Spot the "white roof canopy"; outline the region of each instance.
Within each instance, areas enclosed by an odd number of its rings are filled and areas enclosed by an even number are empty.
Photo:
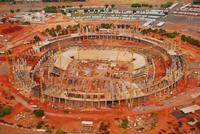
[[[198,105],[193,105],[179,109],[184,113],[187,114],[188,113],[195,112],[195,111],[200,109],[200,106]]]

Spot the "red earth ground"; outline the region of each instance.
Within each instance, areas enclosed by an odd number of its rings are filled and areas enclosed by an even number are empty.
[[[129,116],[133,117],[138,114],[131,111],[127,108],[128,107],[122,106],[117,108],[109,109],[104,109],[100,111],[96,110],[87,111],[71,110],[70,109],[70,113],[66,114],[61,110],[56,110],[50,107],[50,105],[41,103],[36,100],[31,100],[30,102],[34,103],[41,107],[47,112],[51,112],[55,114],[51,115],[46,115],[46,121],[52,126],[63,129],[64,130],[78,130],[82,129],[80,122],[83,120],[89,120],[94,121],[96,127],[100,121],[105,121],[110,123],[110,130],[111,134],[131,134],[136,133],[135,131],[130,129],[124,130],[118,127],[114,122],[114,118],[121,118],[125,116]],[[161,131],[162,128],[168,132],[172,131],[172,130],[174,126],[171,126],[167,124],[167,120],[168,121],[175,123],[179,121],[169,114],[172,110],[172,108],[167,108],[157,112],[159,112],[159,118],[160,122],[157,127],[150,132],[149,131],[144,133],[145,134],[156,134]],[[200,51],[199,48],[194,46],[187,43],[185,43],[178,41],[181,42],[176,44],[181,50],[184,53],[188,56],[189,61],[191,61],[200,62],[200,58],[199,55]],[[12,134],[36,134],[36,132],[32,132],[28,131],[25,132],[22,130],[12,128],[3,126],[0,126],[0,133],[5,134],[3,133]],[[28,110],[27,108],[22,105],[18,104],[13,109],[13,113],[3,119],[13,122],[15,122],[14,118],[16,114],[22,110]],[[19,46],[14,48],[13,51],[13,56],[21,55],[25,51],[31,47],[30,45],[21,45]],[[9,84],[6,78],[8,78],[5,76],[0,76],[0,81],[4,83],[4,85],[12,89],[13,92],[17,94],[16,90]],[[183,130],[187,133],[191,127],[187,123],[186,125],[186,120],[179,120],[184,123],[182,124],[184,125]],[[158,98],[155,98],[150,101],[139,103],[137,105],[153,103],[158,103]],[[196,87],[197,85],[193,79],[190,79],[191,84],[190,82],[187,86],[188,87]],[[24,34],[24,40],[27,34],[28,35],[29,35],[31,30],[27,30],[27,28],[23,31],[27,33]],[[165,37],[160,37],[157,35],[152,35],[159,39],[159,38],[163,38]],[[39,31],[37,30],[43,26],[38,26],[38,28],[33,31]],[[23,96],[20,96],[26,100],[28,100],[28,98],[27,98]],[[180,40],[180,37],[177,37],[177,40]],[[199,102],[200,98],[197,98],[198,102]],[[1,62],[6,62],[5,59]],[[180,86],[184,88],[185,85]],[[16,33],[19,37],[19,33]],[[105,42],[103,43],[107,43],[109,42]],[[0,99],[4,99],[2,98],[0,97]],[[58,117],[55,115],[59,115]],[[158,67],[159,69],[159,64]]]

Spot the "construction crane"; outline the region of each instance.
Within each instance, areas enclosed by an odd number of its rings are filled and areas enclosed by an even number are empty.
[[[63,83],[63,75],[61,71],[62,69],[62,51],[61,46],[59,41],[58,44],[58,55],[59,61],[60,75],[61,86],[60,84],[61,87],[60,88],[62,91]]]
[[[131,107],[130,108],[132,107],[132,103],[133,91],[132,84],[133,80],[132,73],[129,79],[130,84],[130,88],[128,89],[129,95],[130,102],[129,100],[129,102]],[[132,71],[134,67],[134,52],[136,52],[132,49],[131,50],[132,60],[131,58],[132,65]]]
[[[41,97],[40,95],[41,99],[40,98],[41,102],[44,102],[44,84],[43,86],[44,82],[44,71],[41,67],[39,71],[40,81],[40,85]]]
[[[62,67],[62,52],[61,47],[59,42],[58,44],[58,52],[59,64],[60,70]]]

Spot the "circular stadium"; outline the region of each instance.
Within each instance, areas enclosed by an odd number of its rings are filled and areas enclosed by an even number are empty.
[[[29,51],[25,54],[27,61],[20,57],[14,60],[13,73],[15,84],[22,89],[21,93],[27,96],[36,96],[43,101],[46,101],[77,108],[82,107],[108,107],[125,104],[130,104],[155,97],[168,92],[169,93],[173,91],[174,89],[184,77],[185,62],[181,53],[175,48],[163,41],[138,35],[131,36],[127,34],[122,35],[108,34],[73,34],[65,36],[61,36],[44,42],[39,45],[35,45],[32,50]],[[41,51],[41,55],[33,55],[37,51]],[[34,60],[29,58],[29,55],[35,56]]]

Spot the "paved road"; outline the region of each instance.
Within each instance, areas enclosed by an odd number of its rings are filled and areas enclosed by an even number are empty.
[[[167,108],[174,107],[188,103],[190,103],[196,98],[199,96],[200,96],[200,88],[196,88],[194,89],[189,89],[184,92],[179,94],[180,95],[174,96],[174,97],[167,100],[165,100],[161,101],[161,105],[157,105],[153,104],[154,105],[141,106],[133,108],[133,111],[136,112],[144,112],[157,110],[161,110]]]
[[[174,107],[188,103],[190,103],[195,99],[200,96],[200,88],[196,87],[198,88],[189,89],[179,94],[178,95],[171,98],[170,99],[161,101],[161,103],[162,105],[151,104],[153,105],[140,106],[133,108],[132,111],[138,113],[147,112],[156,111],[172,107]],[[31,110],[33,110],[33,109],[29,103],[21,97],[13,92],[10,93],[14,96],[15,96],[17,102],[21,103],[22,105]],[[45,114],[50,116],[65,117],[72,118],[72,115],[70,114],[62,114],[47,112],[45,112]],[[73,114],[73,118],[75,117],[79,118],[80,117],[84,118],[88,118],[88,115],[86,114],[82,114],[78,113],[80,114]],[[108,117],[113,116],[114,118],[115,114],[114,113],[110,113],[110,114],[107,113],[106,115],[105,113],[105,117],[110,116]],[[97,114],[93,114],[92,117],[99,116],[98,112]]]
[[[16,101],[20,103],[27,108],[31,110],[33,110],[33,109],[30,104],[18,95],[12,92],[11,91],[11,95],[15,97]]]

